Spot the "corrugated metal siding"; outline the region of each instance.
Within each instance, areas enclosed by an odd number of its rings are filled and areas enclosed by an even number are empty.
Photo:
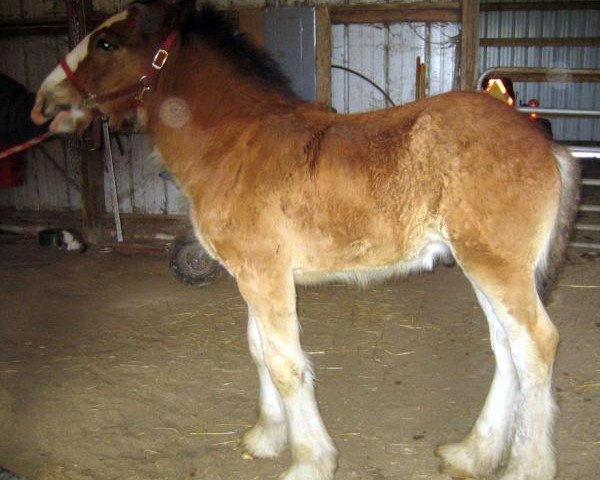
[[[414,101],[416,89],[416,62],[417,56],[428,65],[427,82],[428,96],[452,90],[456,85],[456,66],[459,25],[451,23],[396,23],[388,25],[381,24],[359,25],[332,25],[332,63],[350,68],[366,76],[382,88],[398,105]],[[386,106],[384,96],[367,82],[353,74],[339,70],[332,70],[332,99],[333,107],[340,112],[348,113],[378,109]]]
[[[549,38],[572,37],[596,37],[600,35],[600,10],[578,10],[568,11],[525,11],[481,12],[481,38],[510,38],[545,37]],[[480,71],[497,66],[551,67],[570,68],[600,68],[600,47],[573,47],[553,46],[551,47],[480,47]],[[600,110],[600,84],[567,82],[561,83],[550,83],[516,82],[514,85],[519,101],[526,103],[530,98],[538,98],[542,107],[591,109]],[[551,117],[554,138],[563,141],[600,141],[600,119],[585,119]]]

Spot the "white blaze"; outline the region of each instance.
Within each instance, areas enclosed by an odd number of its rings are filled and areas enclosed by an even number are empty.
[[[125,20],[128,15],[128,11],[126,10],[114,15],[108,19],[97,28],[89,34],[71,51],[66,55],[65,59],[71,70],[75,72],[82,60],[87,56],[89,44],[90,36],[96,32],[113,24]],[[41,87],[41,91],[47,91],[51,89],[66,78],[64,71],[60,65],[52,71],[44,81]]]

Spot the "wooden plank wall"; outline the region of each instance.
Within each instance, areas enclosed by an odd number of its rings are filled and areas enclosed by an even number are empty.
[[[364,75],[377,84],[390,95],[396,104],[404,104],[416,100],[416,57],[427,64],[427,96],[449,91],[458,87],[458,66],[456,62],[459,43],[459,25],[455,23],[443,23],[405,22],[390,24],[370,24],[332,25],[332,44],[333,48],[332,63],[350,68]],[[349,113],[372,110],[385,107],[386,103],[382,94],[366,81],[348,72],[334,69],[332,73],[332,90],[333,106],[338,112]]]
[[[19,209],[48,210],[60,209],[75,210],[80,208],[79,190],[81,172],[76,151],[69,153],[65,139],[54,139],[44,144],[44,149],[52,159],[52,161],[39,149],[29,151],[26,156],[26,183],[22,187],[7,189],[0,189],[0,206],[13,206]],[[0,70],[28,87],[30,91],[35,91],[47,74],[52,70],[67,51],[67,36],[25,36],[21,37],[0,37]],[[1,12],[11,14],[13,9],[4,10],[4,4]],[[60,172],[66,172],[66,176]]]

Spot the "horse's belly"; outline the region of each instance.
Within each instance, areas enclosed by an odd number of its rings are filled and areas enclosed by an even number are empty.
[[[318,255],[311,256],[304,262],[293,269],[295,281],[300,284],[309,284],[322,283],[336,280],[353,283],[365,284],[385,280],[392,277],[403,276],[416,272],[433,270],[439,261],[449,265],[453,260],[453,255],[450,247],[440,234],[432,232],[424,236],[423,240],[406,251],[391,251],[387,248],[383,252],[371,247],[365,242],[356,242],[340,252],[321,251]]]

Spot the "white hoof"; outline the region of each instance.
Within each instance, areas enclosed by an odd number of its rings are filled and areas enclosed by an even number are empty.
[[[492,474],[499,466],[502,459],[500,454],[495,453],[493,449],[482,449],[473,442],[468,439],[459,443],[442,445],[436,448],[435,453],[441,460],[440,469],[441,473],[448,475],[454,478],[485,478]]]
[[[279,477],[279,480],[333,480],[334,475],[337,465],[336,456],[333,457],[320,459],[320,461],[313,463],[301,463],[293,465],[289,470]]]
[[[515,467],[513,462],[511,461],[506,469],[498,480],[552,480],[556,477],[557,469],[554,460],[544,462],[543,461]]]
[[[256,458],[273,458],[283,451],[287,443],[287,428],[285,423],[279,423],[266,425],[260,420],[256,425],[245,433],[242,440],[243,445],[249,454]]]

